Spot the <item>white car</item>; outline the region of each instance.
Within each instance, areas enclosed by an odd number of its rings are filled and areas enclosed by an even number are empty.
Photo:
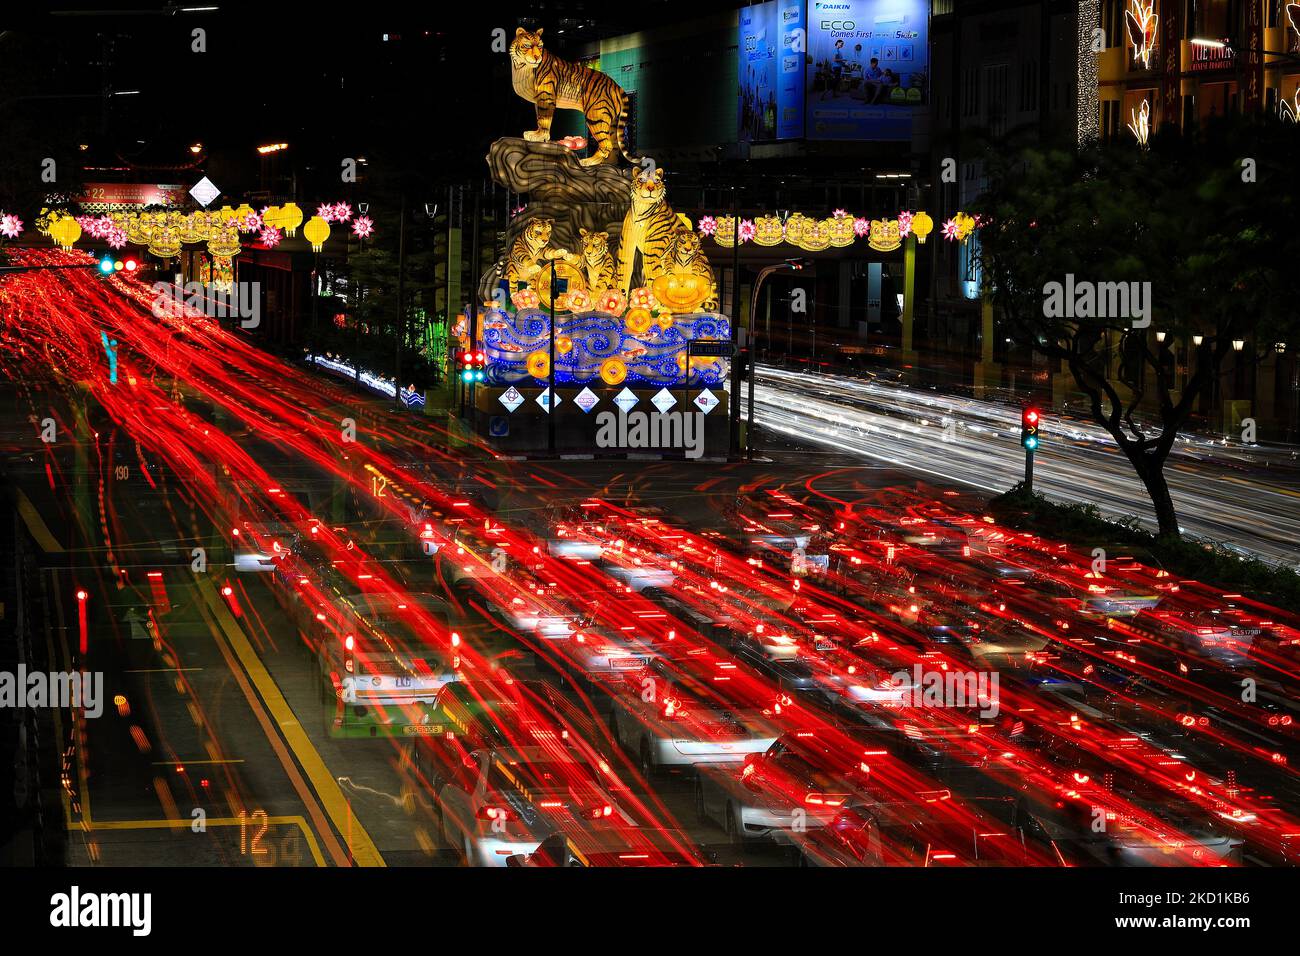
[[[613,826],[622,827],[633,823],[601,782],[596,771],[582,756],[553,747],[538,746],[512,749],[480,750],[468,754],[451,770],[450,779],[437,791],[436,804],[441,817],[444,840],[473,866],[504,867],[511,856],[531,853],[550,835],[570,829]]]
[[[637,755],[642,774],[650,775],[662,771],[686,770],[705,764],[739,764],[750,754],[766,750],[780,734],[780,718],[775,708],[765,713],[751,710],[732,712],[714,704],[704,702],[705,695],[691,692],[682,683],[672,681],[653,669],[625,674],[623,681],[610,687],[612,708],[609,718],[611,735],[623,746]]]

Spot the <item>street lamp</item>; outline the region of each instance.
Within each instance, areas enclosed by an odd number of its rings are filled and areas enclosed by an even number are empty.
[[[1157,331],[1155,335],[1156,339],[1158,343],[1163,343],[1166,339],[1167,332],[1163,331]]]
[[[1200,334],[1195,334],[1192,336],[1192,340],[1195,346],[1199,347],[1204,341],[1204,336]]]
[[[747,392],[747,416],[746,449],[747,457],[752,459],[754,442],[754,393],[756,369],[753,359],[756,352],[756,341],[755,337],[756,315],[761,287],[767,276],[782,270],[800,271],[812,261],[802,257],[796,257],[777,264],[764,267],[757,275],[751,294],[751,300],[748,321],[749,378]],[[733,402],[734,408],[733,416],[738,416],[739,406]],[[735,355],[732,361],[737,361],[740,355]]]
[[[1233,350],[1237,352],[1241,352],[1244,348],[1245,343],[1243,339],[1234,339],[1232,342],[1232,346]]]

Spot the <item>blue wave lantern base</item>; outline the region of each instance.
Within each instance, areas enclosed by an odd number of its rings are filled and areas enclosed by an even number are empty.
[[[608,313],[589,311],[557,316],[557,339],[567,337],[573,346],[564,354],[556,347],[556,384],[583,385],[601,381],[600,370],[610,358],[620,358],[627,368],[626,383],[674,387],[717,387],[727,380],[730,363],[726,358],[698,357],[686,362],[687,343],[694,340],[731,341],[730,319],[717,313],[678,314],[666,329],[654,321],[645,332],[635,333],[626,328],[624,320]],[[550,353],[550,315],[541,309],[522,309],[513,314],[494,308],[483,315],[483,349],[487,358],[485,381],[494,385],[546,384],[547,377],[536,378],[528,370],[528,356],[538,351]]]

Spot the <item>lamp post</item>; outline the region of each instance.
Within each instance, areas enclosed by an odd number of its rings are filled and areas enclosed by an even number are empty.
[[[394,398],[399,410],[403,405],[401,394],[403,340],[405,335],[406,327],[404,304],[404,289],[406,254],[406,218],[407,198],[405,193],[402,194],[399,216],[399,251],[397,297],[397,326],[395,340],[395,389]]]
[[[792,258],[780,263],[764,267],[756,277],[751,296],[751,305],[748,318],[748,337],[750,344],[747,350],[749,359],[747,397],[746,456],[752,460],[754,447],[754,394],[756,374],[753,345],[757,306],[763,282],[769,275],[787,268],[793,271],[801,271],[809,260],[802,258]],[[739,358],[738,354],[732,364]]]
[[[740,366],[737,360],[739,356],[739,328],[737,320],[740,307],[740,224],[738,213],[738,188],[733,182],[732,189],[733,266],[732,308],[731,308],[733,355],[730,384],[729,407],[729,457],[737,457],[739,450],[739,418]]]
[[[556,259],[552,258],[550,262],[551,275],[549,290],[549,350],[547,399],[546,404],[548,436],[548,455],[553,457],[556,453],[556,425],[555,421],[556,409],[555,347],[556,343],[555,314],[555,301],[558,294],[557,286]]]

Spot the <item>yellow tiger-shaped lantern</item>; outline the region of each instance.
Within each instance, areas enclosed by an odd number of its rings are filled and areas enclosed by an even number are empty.
[[[639,159],[628,154],[624,142],[627,119],[628,96],[610,76],[579,64],[560,59],[543,48],[542,27],[533,33],[520,27],[510,47],[513,90],[536,107],[537,129],[523,133],[525,141],[548,142],[556,108],[579,110],[584,114],[590,136],[596,147],[594,155],[580,161],[581,166],[595,166],[607,161],[616,150],[632,163]]]
[[[619,255],[619,288],[625,293],[630,292],[637,253],[641,256],[643,282],[648,285],[661,275],[666,267],[665,260],[673,235],[679,225],[678,217],[667,203],[663,169],[657,166],[652,174],[644,175],[634,172],[631,187],[631,203],[622,227]]]

